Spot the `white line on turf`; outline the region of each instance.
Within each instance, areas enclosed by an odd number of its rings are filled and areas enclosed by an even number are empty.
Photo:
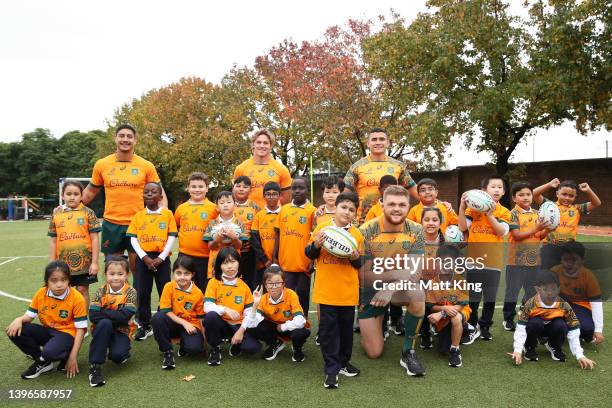
[[[13,258],[19,259],[20,258],[47,258],[47,256],[29,256],[25,255],[27,256],[4,256],[0,257],[0,259]]]
[[[1,266],[16,260],[20,258],[18,257],[11,257],[11,258],[4,261],[0,263],[0,267]]]
[[[26,302],[31,302],[31,299],[22,298],[0,290],[0,296],[2,296],[7,297],[12,299],[21,301]]]

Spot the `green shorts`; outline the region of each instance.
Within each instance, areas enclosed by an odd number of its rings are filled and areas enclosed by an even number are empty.
[[[358,313],[358,318],[363,319],[374,318],[385,314],[388,308],[389,307],[372,306],[369,302],[364,304],[362,303],[359,304]]]
[[[101,251],[106,255],[117,253],[122,253],[127,250],[129,252],[134,252],[130,242],[130,238],[125,235],[129,226],[114,224],[106,220],[103,220],[101,238]]]

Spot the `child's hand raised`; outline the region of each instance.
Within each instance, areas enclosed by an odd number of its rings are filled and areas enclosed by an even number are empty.
[[[260,285],[258,286],[257,286],[253,292],[253,307],[256,308],[259,304],[261,300],[262,294],[261,296],[262,286]]]
[[[588,183],[582,183],[578,185],[579,189],[583,192],[587,192],[590,191],[590,187]]]
[[[551,187],[557,189],[560,184],[560,180],[558,178],[554,178],[547,184]]]
[[[593,370],[593,369],[596,364],[594,361],[589,359],[585,357],[583,357],[577,360],[581,368],[582,369],[586,369]]]
[[[512,358],[514,362],[517,366],[521,364],[522,362],[522,354],[518,352],[509,353],[507,352],[506,354],[512,357]]]

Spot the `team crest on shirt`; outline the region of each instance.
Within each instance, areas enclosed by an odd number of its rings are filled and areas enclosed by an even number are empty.
[[[253,213],[249,213],[248,215],[247,213],[247,220],[252,221],[253,219]]]
[[[59,317],[63,319],[66,319],[67,318],[69,314],[67,310],[60,310],[59,313]]]
[[[402,245],[402,248],[405,250],[409,250],[411,245],[410,246],[410,242],[406,241],[404,241]]]
[[[208,217],[208,213],[206,212],[202,212],[200,213],[200,217],[202,220],[206,220]]]
[[[159,228],[160,230],[164,230],[166,229],[166,225],[168,225],[164,222],[160,222],[159,224]]]
[[[243,297],[241,296],[234,296],[234,303],[238,305],[238,304],[242,304],[243,301]]]
[[[190,302],[185,302],[184,309],[187,310],[191,310],[192,308],[192,303]]]
[[[288,318],[289,317],[291,316],[291,311],[289,310],[285,310],[283,313],[284,317]]]
[[[139,171],[138,168],[132,168],[131,170],[131,174],[135,176],[138,175]]]
[[[306,218],[305,216],[300,216],[299,219],[299,223],[301,224],[305,224],[307,219]]]
[[[569,210],[568,213],[569,217],[574,217],[575,213],[575,211],[573,210]]]
[[[388,167],[387,169],[387,173],[389,174],[393,174],[394,170],[394,168],[392,167]]]
[[[84,218],[77,218],[77,224],[83,226],[85,222],[84,223]]]
[[[271,170],[268,170],[268,176],[272,177],[273,176],[275,175],[275,171],[273,169],[269,169]]]

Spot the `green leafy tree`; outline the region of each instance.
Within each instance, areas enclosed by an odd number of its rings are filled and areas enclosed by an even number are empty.
[[[409,25],[397,16],[379,33],[364,41],[365,58],[371,71],[380,81],[384,99],[392,101],[400,111],[413,115],[417,138],[428,132],[430,138],[449,142],[452,136],[460,136],[467,147],[472,147],[476,136],[480,140],[474,149],[490,153],[498,173],[507,174],[510,157],[524,137],[535,129],[546,129],[569,120],[575,120],[579,129],[594,128],[606,122],[606,105],[609,101],[609,78],[607,92],[602,84],[611,73],[603,69],[610,54],[602,51],[596,56],[593,50],[598,46],[609,50],[610,42],[602,46],[601,36],[582,32],[583,28],[593,31],[597,22],[584,22],[597,14],[582,8],[582,17],[575,1],[546,1],[546,12],[542,12],[543,1],[528,5],[530,13],[528,19],[509,14],[507,0],[429,0],[427,12],[421,14]],[[606,13],[593,5],[593,9],[609,19],[609,8]]]

